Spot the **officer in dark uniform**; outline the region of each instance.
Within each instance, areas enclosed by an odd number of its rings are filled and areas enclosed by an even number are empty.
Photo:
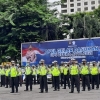
[[[95,60],[93,63],[93,67],[91,69],[92,82],[92,89],[94,89],[94,85],[96,84],[96,89],[99,89],[99,70],[97,66]]]
[[[58,66],[57,61],[54,61],[54,67],[52,71],[53,78],[54,84],[54,91],[57,91],[58,90],[59,92],[60,88],[59,83],[60,81],[59,79],[60,75],[60,70]]]
[[[32,75],[32,79],[34,79],[34,86],[36,83],[36,72],[37,74],[35,65],[32,65],[33,69],[32,67],[33,72]]]
[[[82,61],[83,65],[81,66],[81,70],[82,80],[82,84],[83,90],[81,91],[85,91],[85,87],[87,84],[88,88],[88,91],[90,91],[90,87],[89,74],[89,68],[86,64],[86,60],[84,58]]]
[[[48,71],[44,63],[44,62],[43,58],[41,61],[40,74],[40,90],[42,90],[38,93],[43,93],[44,91],[45,88],[45,92],[48,93],[48,88],[47,79],[47,75]]]
[[[54,62],[53,60],[51,67],[52,67],[51,70],[51,75],[52,73],[52,71],[54,67]],[[52,77],[52,87],[54,87],[54,81],[53,74]]]
[[[74,85],[76,85],[77,91],[79,94],[80,92],[80,86],[79,73],[79,69],[77,65],[75,63],[75,59],[72,59],[72,66],[71,64],[70,68],[71,82],[71,92],[68,93],[74,93]]]
[[[63,69],[64,71],[64,62],[61,62],[60,70],[61,74],[60,76],[61,78],[61,86],[63,86],[64,76]]]
[[[68,64],[69,66],[68,62],[65,62],[64,69],[63,68],[64,80],[64,88],[62,89],[66,89],[66,81],[67,81],[69,89],[70,89],[70,85],[69,76],[69,69]]]
[[[13,61],[11,62],[12,64],[10,71],[11,83],[11,91],[12,89],[11,93],[14,93],[14,87],[15,85],[16,93],[18,93],[18,77],[17,79],[18,74],[18,70],[16,66],[15,67],[15,62]]]
[[[10,69],[8,65],[6,65],[5,77],[6,83],[6,87],[4,88],[8,88],[8,86],[10,82],[8,81],[10,81],[9,77],[10,71]]]
[[[5,86],[5,69],[3,65],[1,68],[1,87],[4,86]]]
[[[41,83],[40,82],[40,70],[41,62],[39,62],[39,64],[36,70],[37,70],[37,84]]]
[[[32,73],[33,73],[32,69],[29,64],[29,62],[28,61],[26,68],[25,69],[26,81],[25,79],[26,83],[26,90],[23,91],[28,91],[28,87],[30,84],[30,91],[32,91]]]

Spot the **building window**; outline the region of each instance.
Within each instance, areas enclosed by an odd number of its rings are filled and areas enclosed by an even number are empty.
[[[95,1],[91,1],[91,4],[95,4]]]
[[[81,3],[77,3],[77,6],[81,6]]]
[[[84,10],[87,11],[88,9],[88,7],[85,7]]]
[[[70,2],[74,2],[74,0],[70,0]]]
[[[67,10],[61,10],[62,13],[67,13]]]
[[[79,1],[81,0],[76,0]]]
[[[70,7],[74,7],[74,4],[70,4]]]
[[[69,10],[72,12],[74,12],[74,9]]]
[[[98,0],[99,5],[100,4],[100,0]]]
[[[62,3],[61,8],[67,8],[67,5],[63,5]]]
[[[84,2],[84,5],[88,5],[88,2]]]
[[[81,8],[77,8],[77,11],[81,11]]]
[[[91,7],[92,10],[96,9],[95,8],[95,6]]]

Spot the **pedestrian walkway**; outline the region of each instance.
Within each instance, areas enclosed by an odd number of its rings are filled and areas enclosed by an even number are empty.
[[[70,94],[69,92],[71,91],[67,88],[66,90],[65,90],[61,88],[60,91],[53,91],[53,87],[52,89],[50,84],[49,86],[48,93],[39,93],[39,85],[33,85],[33,91],[29,92],[31,91],[26,92],[24,91],[25,87],[24,85],[21,87],[19,87],[19,93],[15,93],[11,94],[10,92],[11,90],[9,87],[8,89],[3,87],[0,87],[0,100],[100,100],[100,90],[95,90],[87,91],[87,90],[84,92],[82,91],[78,94],[75,88],[75,93]]]

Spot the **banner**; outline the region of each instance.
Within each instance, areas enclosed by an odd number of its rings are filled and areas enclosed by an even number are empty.
[[[46,64],[50,64],[53,62],[51,61],[57,60],[59,64],[62,61],[68,61],[72,58],[74,58],[79,61],[80,63],[82,59],[86,59],[88,62],[93,61],[100,61],[100,38],[93,38],[91,39],[85,39],[81,40],[81,39],[74,40],[70,40],[66,41],[67,40],[50,41],[39,43],[26,43],[22,44],[22,66],[25,66],[27,61],[28,61],[32,64],[38,64],[41,59],[44,59]]]

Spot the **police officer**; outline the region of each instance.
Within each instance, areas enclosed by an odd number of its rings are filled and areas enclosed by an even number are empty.
[[[51,74],[51,65],[49,65],[48,68],[48,74]]]
[[[1,71],[1,87],[4,86],[5,86],[5,70],[4,66],[2,66]]]
[[[32,74],[33,72],[31,66],[30,68],[30,64],[31,63],[27,62],[27,65],[25,69],[26,81],[26,90],[23,91],[28,91],[28,87],[30,84],[30,91],[32,91]]]
[[[60,70],[61,74],[61,86],[63,86],[63,82],[64,74],[63,72],[64,68],[64,62],[61,62]]]
[[[36,70],[35,65],[32,65],[32,71],[33,69],[32,77],[34,80],[34,86],[36,83],[36,72],[37,74]]]
[[[77,91],[79,94],[80,92],[80,86],[79,73],[79,69],[77,65],[75,63],[75,59],[72,59],[72,64],[70,68],[71,82],[71,92],[68,93],[74,93],[74,85],[76,85]]]
[[[48,93],[48,88],[47,79],[47,75],[48,71],[44,63],[44,62],[43,58],[41,61],[40,74],[40,93],[43,93],[45,88],[45,92]]]
[[[60,70],[58,67],[57,62],[58,61],[54,61],[54,67],[52,71],[53,78],[54,84],[54,91],[58,91],[57,90],[59,91],[60,89],[59,82]]]
[[[99,89],[99,70],[97,66],[95,60],[93,63],[93,67],[91,69],[92,82],[92,89],[94,89],[94,85],[96,84],[96,89]]]
[[[53,76],[52,71],[54,67],[54,61],[53,61],[51,66],[51,70],[52,80],[52,87],[54,87],[54,80]]]
[[[17,64],[18,70],[18,87],[20,85],[21,88],[22,86],[22,70],[19,64]]]
[[[10,81],[9,77],[10,69],[8,65],[6,67],[5,77],[6,81],[6,87],[7,89],[10,82],[8,81]]]
[[[40,61],[38,66],[36,70],[37,70],[37,84],[41,83],[40,82],[40,71],[41,61]]]
[[[70,89],[70,85],[69,76],[69,71],[68,62],[65,62],[64,69],[63,68],[64,78],[64,88],[62,89],[66,89],[66,81],[67,81],[69,89]]]
[[[14,93],[14,86],[16,90],[16,93],[18,93],[18,77],[17,79],[18,74],[18,70],[16,66],[15,67],[15,62],[13,61],[11,62],[12,64],[10,71],[11,83],[11,91],[12,89],[11,93]]]
[[[82,84],[83,90],[81,91],[85,91],[85,87],[87,84],[88,90],[89,92],[90,90],[90,86],[89,73],[89,68],[86,64],[86,60],[84,58],[82,61],[83,65],[81,66],[81,70],[82,80]]]

